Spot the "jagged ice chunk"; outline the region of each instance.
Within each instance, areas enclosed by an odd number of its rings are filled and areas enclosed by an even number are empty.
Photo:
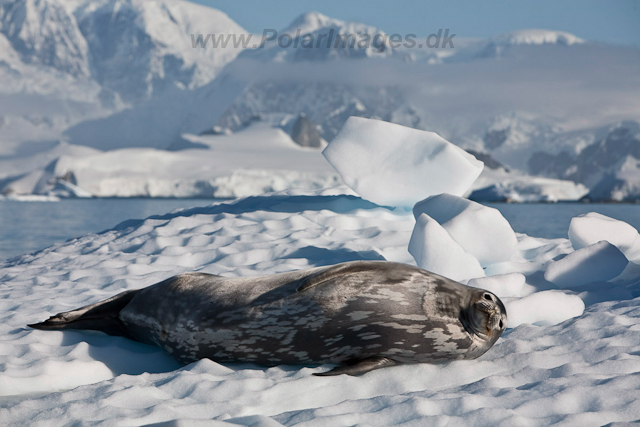
[[[381,205],[398,206],[410,206],[427,197],[445,192],[461,196],[467,191],[483,170],[483,164],[470,154],[434,133],[377,120],[354,117],[350,117],[335,138],[323,151],[323,155],[340,174],[346,184],[364,198]]]
[[[467,199],[448,194],[440,194],[421,201],[414,206],[413,211],[416,218],[425,213],[439,223],[464,250],[475,257],[483,267],[496,263],[510,260],[517,248],[517,239],[513,230],[508,222],[497,209],[487,207]]]
[[[422,214],[418,218],[409,243],[409,251],[416,261],[418,266],[434,273],[459,281],[484,276],[484,271],[477,259],[467,252],[433,219],[426,214]]]

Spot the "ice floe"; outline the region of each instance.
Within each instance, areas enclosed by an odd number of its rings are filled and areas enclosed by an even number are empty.
[[[170,425],[344,426],[349,425],[503,425],[560,423],[570,425],[629,423],[640,419],[640,375],[640,275],[630,266],[613,281],[586,284],[587,288],[564,289],[544,279],[545,268],[575,253],[568,239],[544,239],[517,234],[517,247],[511,260],[491,265],[484,270],[494,276],[471,279],[470,285],[487,288],[502,296],[508,311],[508,330],[490,351],[478,359],[436,365],[420,364],[387,368],[358,377],[315,377],[310,375],[328,367],[224,365],[205,359],[182,368],[161,350],[122,338],[76,331],[48,332],[29,330],[25,325],[63,310],[94,302],[128,289],[144,287],[181,272],[194,270],[230,276],[267,274],[356,259],[378,259],[414,263],[407,244],[418,229],[410,211],[382,207],[352,195],[344,188],[314,192],[291,191],[254,197],[125,222],[106,232],[82,236],[0,265],[0,425],[62,426],[71,424],[136,425],[163,423]],[[444,257],[454,255],[442,242],[460,247],[443,227],[424,213],[417,218],[444,235],[435,241]]]

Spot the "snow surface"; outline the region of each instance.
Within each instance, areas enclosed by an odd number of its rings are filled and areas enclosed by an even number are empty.
[[[0,170],[6,173],[5,182],[0,181],[0,191],[9,194],[39,194],[65,196],[64,190],[74,196],[121,197],[207,197],[226,198],[241,197],[292,188],[300,188],[311,190],[331,187],[341,183],[340,178],[322,156],[318,149],[300,147],[282,130],[266,122],[259,122],[233,135],[182,135],[191,144],[205,148],[169,151],[146,148],[132,148],[104,151],[66,144],[58,144],[48,151],[24,159],[16,164],[14,158],[0,159]],[[75,177],[77,189],[69,189],[69,184],[60,178],[70,173]]]
[[[588,246],[603,240],[607,241],[616,247],[631,259],[635,258],[629,257],[640,243],[640,237],[637,230],[627,223],[606,216],[595,212],[591,212],[586,214],[578,216],[572,219],[569,228],[568,235],[574,249],[580,249]]]
[[[628,265],[628,260],[620,250],[606,241],[601,241],[580,249],[579,249],[563,258],[549,264],[544,275],[545,279],[560,286],[567,287],[573,287],[599,281],[606,281],[614,278],[621,274]]]
[[[545,326],[558,324],[574,317],[577,317],[583,314],[585,307],[583,300],[578,296],[554,290],[549,290],[535,293],[520,299],[514,300],[507,300],[505,304],[507,312],[511,313],[509,319],[510,327],[514,328],[522,324],[529,324]],[[536,310],[528,310],[532,306],[536,307]]]
[[[432,132],[423,131],[383,121],[356,117],[350,117],[334,140],[324,149],[323,154],[329,162],[341,175],[345,183],[364,198],[381,205],[398,206],[412,206],[418,201],[430,196],[442,193],[448,193],[460,196],[466,192],[481,173],[484,164],[471,155]]]
[[[357,197],[342,187],[315,193],[289,191],[127,221],[104,233],[87,235],[0,264],[0,402],[0,424],[11,426],[102,425],[139,425],[173,421],[173,425],[197,425],[195,421],[249,425],[302,425],[306,426],[397,425],[602,425],[613,422],[628,423],[640,420],[640,266],[632,262],[618,278],[564,290],[542,278],[547,264],[574,251],[568,239],[544,239],[518,234],[518,248],[510,261],[492,265],[484,271],[491,276],[471,282],[511,294],[503,299],[508,309],[509,328],[493,348],[479,359],[435,365],[426,364],[386,368],[360,377],[315,377],[311,375],[329,367],[222,365],[206,359],[182,368],[159,349],[124,339],[86,332],[47,332],[28,329],[25,325],[61,311],[101,300],[124,290],[144,287],[181,272],[194,270],[230,276],[267,274],[357,259],[382,259],[413,263],[407,248],[415,222],[409,211],[381,207]]]
[[[469,281],[466,285],[488,290],[501,298],[506,297],[520,297],[527,294],[524,293],[524,288],[526,281],[526,277],[520,273],[510,273],[506,274],[475,278]],[[508,322],[512,322],[510,318]]]

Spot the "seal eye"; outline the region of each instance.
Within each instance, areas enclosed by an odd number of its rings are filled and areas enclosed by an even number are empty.
[[[499,322],[499,328],[502,329],[503,327],[503,322],[501,319]]]
[[[490,294],[486,294],[485,292],[484,297],[484,299],[492,301],[492,298]]]

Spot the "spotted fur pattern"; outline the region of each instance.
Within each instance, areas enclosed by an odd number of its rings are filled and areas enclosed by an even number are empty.
[[[498,338],[506,325],[506,311],[497,297],[485,291],[465,286],[429,272],[409,265],[387,262],[356,261],[337,265],[262,277],[229,278],[199,273],[182,274],[137,292],[118,315],[128,334],[139,341],[160,346],[179,361],[186,364],[204,358],[222,362],[251,362],[265,365],[288,364],[347,364],[362,360],[388,360],[398,363],[416,363],[475,358],[486,352]]]

